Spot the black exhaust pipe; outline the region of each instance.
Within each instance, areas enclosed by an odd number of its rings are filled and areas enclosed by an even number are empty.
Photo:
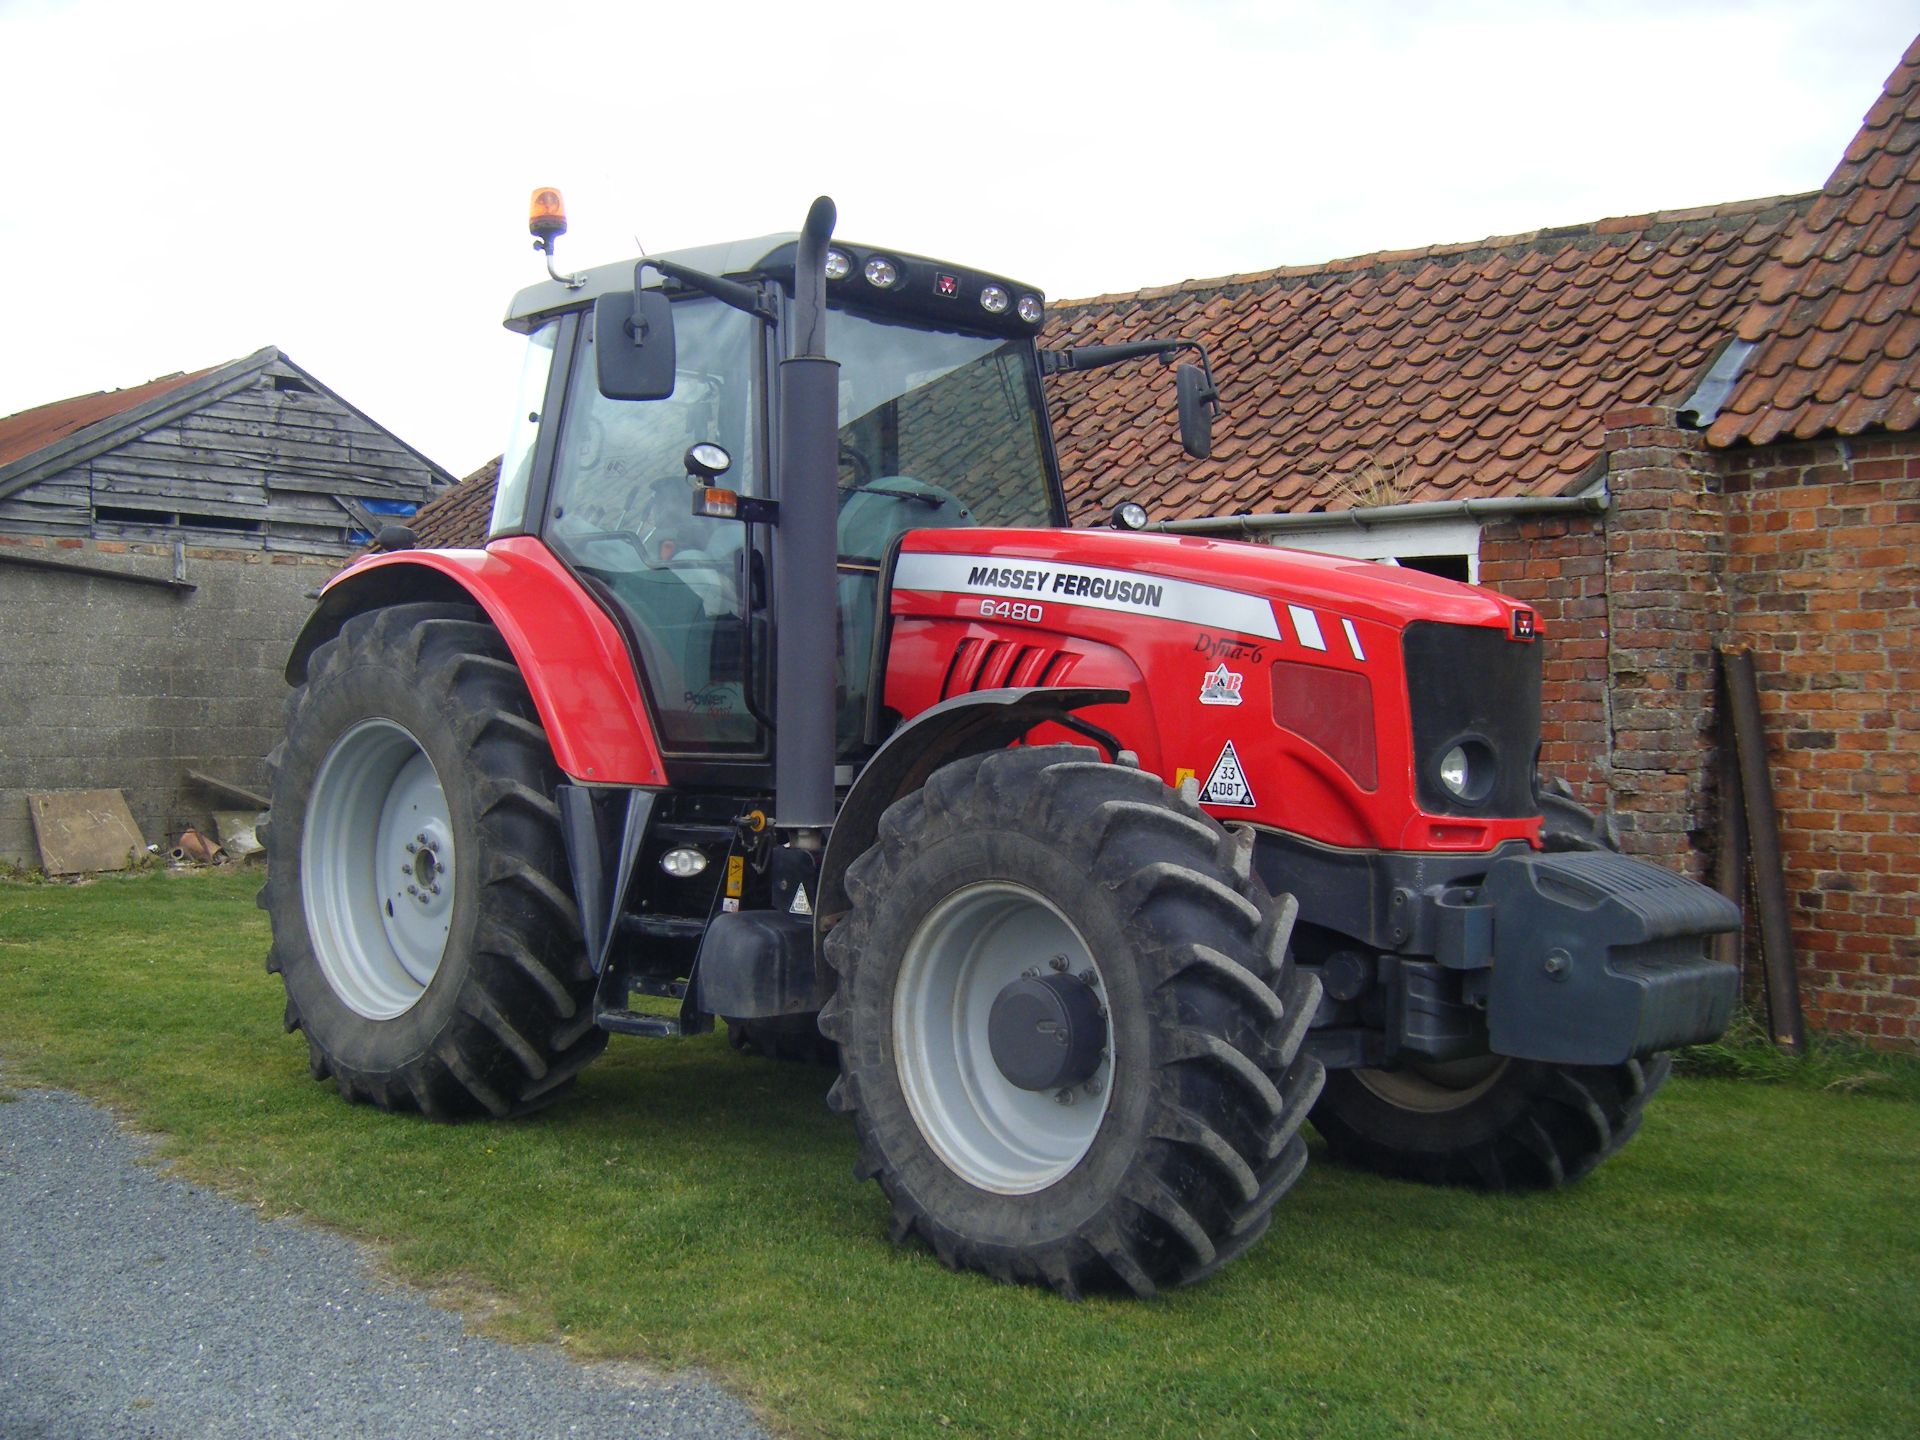
[[[792,354],[779,363],[779,518],[774,530],[774,594],[778,628],[775,676],[775,824],[782,829],[825,830],[834,819],[835,703],[837,631],[836,587],[838,484],[838,363],[826,358],[825,252],[837,218],[834,203],[823,195],[812,204],[799,241],[795,261]]]

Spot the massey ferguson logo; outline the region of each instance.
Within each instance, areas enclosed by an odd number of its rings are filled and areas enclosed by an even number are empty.
[[[1528,609],[1518,609],[1511,613],[1510,638],[1517,641],[1531,642],[1537,638],[1536,613]]]

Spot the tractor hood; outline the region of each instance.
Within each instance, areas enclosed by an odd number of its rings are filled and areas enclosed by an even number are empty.
[[[903,542],[894,584],[903,589],[956,592],[1031,601],[1089,604],[1260,636],[1273,636],[1290,606],[1402,629],[1413,620],[1484,627],[1531,639],[1534,623],[1531,609],[1488,590],[1393,566],[1267,545],[1202,537],[1101,530],[948,529],[912,531]]]

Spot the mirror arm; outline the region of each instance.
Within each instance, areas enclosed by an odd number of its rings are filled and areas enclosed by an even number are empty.
[[[764,292],[756,287],[710,275],[666,259],[644,258],[636,266],[635,278],[637,290],[641,270],[651,267],[667,278],[720,300],[724,304],[753,316],[767,324],[775,323],[777,317],[773,305]]]
[[[1212,377],[1204,345],[1197,341],[1182,339],[1151,339],[1110,345],[1100,345],[1058,350],[1040,349],[1039,354],[1042,375],[1092,370],[1147,356],[1159,356],[1163,364],[1172,364],[1176,352],[1185,349],[1198,351],[1210,382]]]

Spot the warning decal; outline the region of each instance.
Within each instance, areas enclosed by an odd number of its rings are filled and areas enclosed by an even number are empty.
[[[1200,801],[1210,805],[1255,808],[1256,802],[1233,744],[1229,740],[1224,747],[1200,793]]]

